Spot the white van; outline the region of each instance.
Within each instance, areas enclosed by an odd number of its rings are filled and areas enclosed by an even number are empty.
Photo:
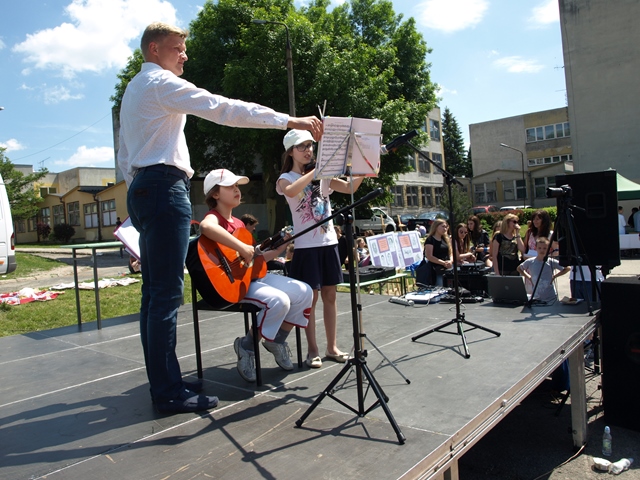
[[[0,275],[6,274],[15,271],[16,267],[15,246],[15,236],[9,202],[4,181],[0,174]]]
[[[383,210],[379,207],[370,207],[370,216],[360,217],[356,210],[356,217],[354,221],[355,233],[358,235],[363,234],[365,231],[370,230],[377,234],[387,232],[392,232],[396,230],[397,226],[391,217]]]

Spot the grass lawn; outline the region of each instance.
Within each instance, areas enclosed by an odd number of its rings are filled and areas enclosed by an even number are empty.
[[[74,289],[68,289],[54,300],[42,302],[33,302],[17,306],[11,306],[4,304],[0,304],[0,337],[27,333],[77,324],[77,318]],[[136,283],[131,285],[108,288],[100,290],[101,318],[113,318],[139,312],[141,297],[141,283]],[[67,265],[63,263],[28,254],[17,253],[17,259],[20,277]],[[95,321],[97,317],[95,302],[95,293],[91,290],[80,290],[81,311],[83,322]],[[191,284],[189,275],[185,275],[185,303],[191,303]],[[15,272],[1,278],[17,278]],[[141,274],[127,275],[141,280]]]

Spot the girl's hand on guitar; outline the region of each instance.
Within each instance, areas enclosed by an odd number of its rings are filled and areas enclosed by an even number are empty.
[[[238,250],[239,255],[240,255],[248,266],[253,261],[254,255],[254,250],[255,250],[254,246],[250,245],[244,244],[241,250]]]

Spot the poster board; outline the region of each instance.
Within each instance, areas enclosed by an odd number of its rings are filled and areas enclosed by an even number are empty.
[[[415,231],[409,232],[391,232],[378,235],[372,236],[366,238],[372,265],[377,266],[405,268],[423,259],[423,252],[419,234]]]
[[[344,175],[349,165],[352,175],[376,177],[380,170],[380,162],[381,134],[382,120],[366,119],[351,117],[335,117],[327,116],[323,117],[324,131],[323,136],[319,144],[314,179],[331,178]]]

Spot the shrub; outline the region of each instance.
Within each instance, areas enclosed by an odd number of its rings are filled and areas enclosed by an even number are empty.
[[[62,243],[68,243],[75,234],[75,229],[69,224],[64,223],[55,225],[53,231],[53,235],[54,239]]]
[[[45,223],[37,223],[36,228],[37,233],[38,237],[38,241],[43,240],[47,240],[51,232],[51,226]]]

